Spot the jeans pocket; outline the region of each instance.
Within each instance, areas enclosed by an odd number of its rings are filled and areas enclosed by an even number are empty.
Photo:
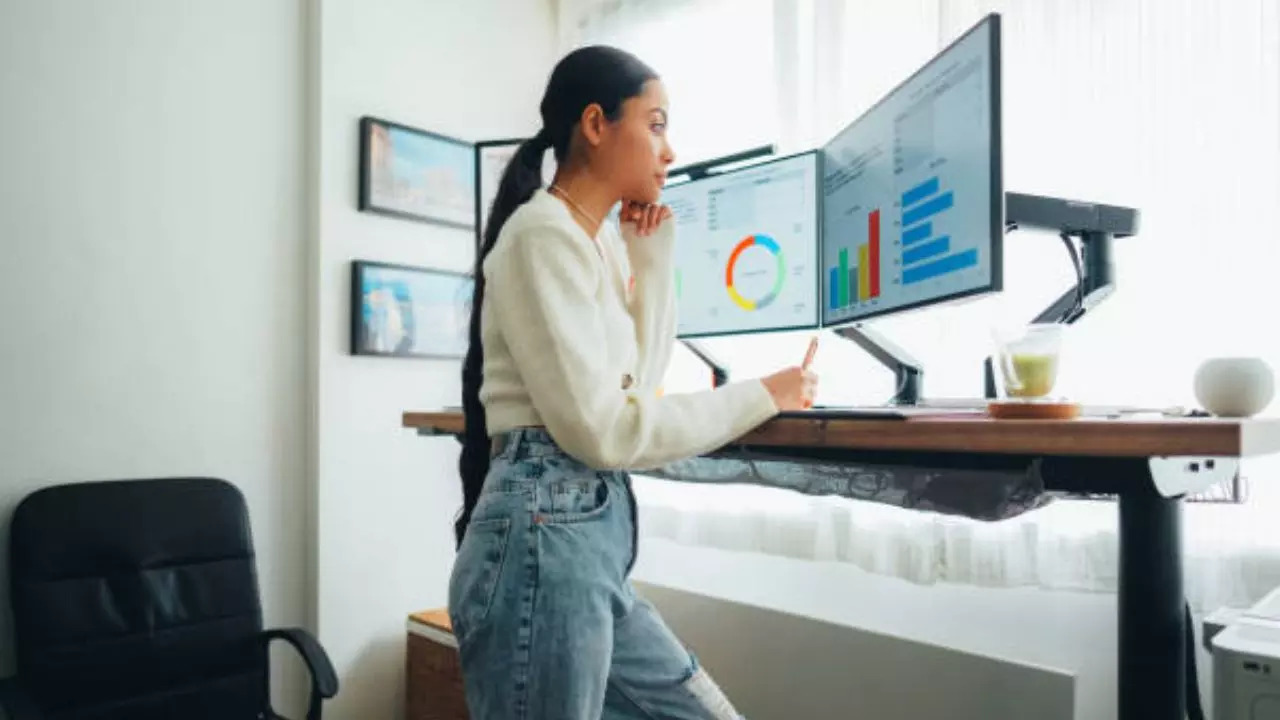
[[[455,633],[459,637],[466,635],[485,621],[494,603],[506,555],[511,521],[505,518],[470,521],[458,552],[450,579],[448,595],[449,610]]]
[[[605,478],[598,474],[594,474],[560,480],[548,484],[539,503],[538,513],[539,521],[544,524],[569,524],[591,521],[604,515],[609,508],[612,500],[611,488]]]

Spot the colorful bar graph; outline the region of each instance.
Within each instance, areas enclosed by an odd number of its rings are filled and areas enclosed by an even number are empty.
[[[870,263],[870,254],[868,245],[861,245],[858,249],[858,300],[863,301],[869,299],[871,286],[870,275],[871,264]]]
[[[971,249],[930,262],[904,269],[902,280],[904,286],[928,280],[948,273],[973,267],[978,264],[978,255],[976,249]]]
[[[950,249],[950,236],[943,236],[937,239],[903,250],[903,265],[910,265],[934,257],[948,253]]]
[[[932,223],[927,222],[904,229],[902,236],[902,242],[904,246],[908,246],[920,241],[927,239],[933,234]]]
[[[848,248],[842,248],[839,252],[839,276],[842,278],[851,278],[849,271]],[[850,284],[841,284],[839,295],[838,294],[840,307],[848,307],[850,300]]]
[[[883,247],[882,242],[881,212],[878,208],[868,215],[868,233],[866,242],[853,248],[843,248],[839,249],[837,266],[828,268],[830,290],[827,300],[831,310],[839,310],[857,302],[863,302],[881,296]],[[854,265],[850,263],[851,250],[857,253]]]
[[[880,294],[881,260],[880,223],[880,212],[878,209],[871,212],[869,216],[869,288],[868,293],[871,298],[878,298]]]
[[[931,217],[952,207],[953,203],[953,196],[951,192],[946,192],[903,212],[902,221],[903,226],[909,226]]]
[[[902,204],[903,208],[914,204],[928,197],[937,193],[939,189],[939,180],[936,175],[928,180],[910,189],[902,195]]]

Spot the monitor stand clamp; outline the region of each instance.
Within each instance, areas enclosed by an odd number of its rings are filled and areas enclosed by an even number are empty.
[[[894,373],[896,390],[891,404],[899,406],[913,406],[922,402],[923,366],[912,356],[880,333],[862,324],[861,323],[834,329],[837,335],[853,342]]]

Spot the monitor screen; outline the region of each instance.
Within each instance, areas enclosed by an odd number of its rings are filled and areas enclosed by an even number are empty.
[[[475,221],[476,235],[476,248],[482,243],[489,213],[503,173],[524,139],[486,140],[475,145],[476,161],[476,217]],[[554,176],[556,165],[553,152],[548,151],[544,159],[542,177],[544,186],[550,184]]]
[[[1000,17],[991,14],[842,131],[823,148],[822,325],[835,325],[1001,289],[1004,192],[1001,173],[999,61]]]
[[[817,278],[820,158],[816,152],[808,152],[665,187],[661,201],[671,206],[677,227],[675,255],[679,337],[686,338],[818,327],[818,282]]]

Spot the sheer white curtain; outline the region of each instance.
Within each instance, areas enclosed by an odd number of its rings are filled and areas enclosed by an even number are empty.
[[[636,0],[593,3],[594,11],[561,16],[566,46],[597,41],[627,46],[661,71],[672,92],[674,138],[683,161],[713,156],[772,140],[788,151],[817,147],[986,13],[998,10],[1004,19],[1004,139],[1006,187],[1018,191],[1136,206],[1143,212],[1139,236],[1116,241],[1117,293],[1070,330],[1060,390],[1086,402],[1193,405],[1193,370],[1206,356],[1256,354],[1280,370],[1280,336],[1271,321],[1280,229],[1280,11],[1272,0],[1209,3],[1202,0]],[[989,524],[757,488],[698,487],[648,480],[639,483],[646,533],[689,543],[852,563],[919,582],[948,581],[1105,591],[1114,589],[1117,573],[1114,505],[1071,501],[1005,523]],[[981,393],[981,362],[993,323],[1026,322],[1075,280],[1057,237],[1019,232],[1006,239],[1006,291],[987,299],[876,322],[926,364],[925,393],[936,396],[973,396]],[[1280,536],[1270,519],[1280,515],[1280,462],[1264,459],[1245,463],[1253,497],[1245,506],[1189,506],[1186,530],[1188,589],[1197,608],[1249,602],[1280,582]],[[851,345],[828,335],[818,355],[822,402],[878,402],[892,393],[892,377]],[[735,377],[757,376],[802,357],[808,333],[716,340],[710,348],[730,360]],[[669,371],[668,390],[704,386],[707,373],[691,355],[679,354]]]

